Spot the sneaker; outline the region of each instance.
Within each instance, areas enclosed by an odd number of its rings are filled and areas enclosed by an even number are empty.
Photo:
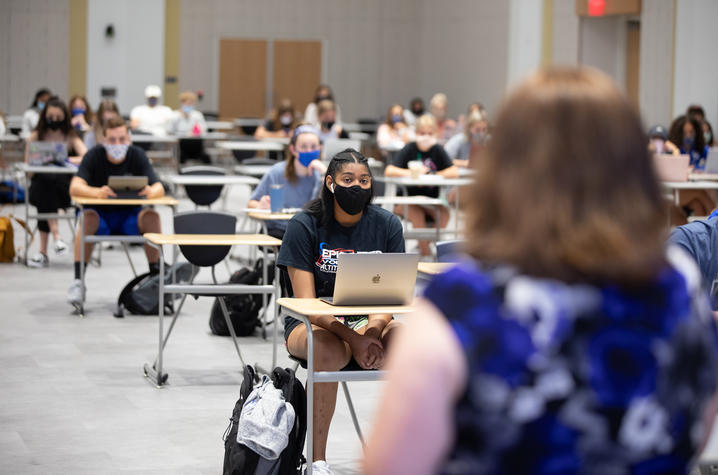
[[[44,254],[38,253],[29,260],[27,264],[29,267],[38,268],[44,268],[49,266],[49,261],[48,257]]]
[[[82,283],[80,279],[74,279],[67,293],[67,302],[76,307],[82,304],[84,300],[84,293],[82,290]]]
[[[60,239],[56,239],[54,242],[54,251],[57,256],[61,256],[67,254],[67,253],[69,249],[66,243]]]
[[[330,467],[327,462],[322,460],[312,462],[312,475],[333,475],[333,473],[330,469]],[[306,474],[306,469],[305,472]]]

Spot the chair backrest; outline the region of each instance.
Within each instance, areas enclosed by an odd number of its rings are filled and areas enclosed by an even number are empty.
[[[180,170],[180,174],[185,175],[202,175],[223,176],[227,174],[226,170],[224,168],[208,166],[188,166],[190,167],[185,167]]]
[[[223,185],[185,185],[185,190],[189,199],[198,206],[209,206],[219,198],[223,189]],[[180,174],[185,175],[208,176],[222,176],[226,175],[226,170],[221,168],[208,166],[193,166],[180,169]]]
[[[445,241],[440,241],[436,242],[436,246],[437,262],[452,262],[456,260],[461,251],[461,247],[464,241],[461,240],[449,240]]]
[[[247,158],[249,159],[242,160],[242,165],[273,165],[279,162],[269,158],[259,157]]]
[[[174,233],[179,234],[235,234],[236,228],[236,217],[226,213],[207,211],[189,211],[174,215]],[[222,261],[230,251],[231,246],[211,246],[199,245],[195,246],[183,245],[180,250],[186,259],[192,264],[201,267],[213,266]]]
[[[348,148],[351,148],[360,152],[361,144],[361,140],[343,139],[327,139],[323,145],[322,148],[323,157],[325,161],[329,161],[338,153]]]

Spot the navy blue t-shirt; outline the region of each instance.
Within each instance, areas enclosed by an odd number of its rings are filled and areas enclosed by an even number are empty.
[[[300,212],[289,221],[278,257],[278,266],[285,268],[292,267],[314,273],[315,295],[319,297],[329,297],[333,296],[337,265],[337,256],[342,253],[370,252],[397,253],[405,252],[405,246],[402,227],[398,218],[393,213],[371,204],[364,212],[362,217],[356,225],[349,227],[342,226],[333,219],[325,226],[320,226],[317,218],[305,211]]]

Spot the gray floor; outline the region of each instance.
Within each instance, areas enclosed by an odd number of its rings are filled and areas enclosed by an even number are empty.
[[[220,473],[223,459],[223,435],[238,395],[242,370],[230,339],[211,335],[207,322],[212,299],[188,300],[165,353],[165,367],[169,375],[168,386],[158,390],[143,376],[142,365],[155,357],[158,333],[157,317],[128,316],[121,320],[111,316],[119,290],[133,275],[120,249],[102,250],[102,268],[89,267],[86,318],[74,316],[64,298],[72,276],[72,257],[51,255],[49,269],[29,269],[20,264],[0,264],[0,473]],[[328,460],[336,474],[357,474],[361,449],[341,394],[328,446]],[[368,428],[382,383],[351,383],[352,395],[363,424]],[[258,336],[241,339],[246,362],[271,364],[271,340],[265,341]],[[132,258],[142,272],[147,268],[141,248],[132,248]],[[239,188],[231,192],[229,203],[246,203],[246,191]],[[281,365],[292,366],[282,345],[278,352]],[[163,212],[163,227],[171,230],[169,213]],[[70,230],[63,222],[60,230],[69,242]],[[228,276],[223,265],[217,271],[224,280]],[[183,200],[179,210],[192,208]],[[233,270],[241,265],[236,261],[230,261]],[[6,206],[1,215],[13,211]],[[16,235],[17,245],[23,235]],[[15,213],[23,215],[19,206]]]
[[[86,318],[74,316],[64,298],[72,276],[72,257],[50,255],[51,265],[46,269],[29,269],[20,264],[0,264],[0,473],[195,473],[220,474],[224,452],[222,438],[241,384],[241,368],[230,339],[211,335],[207,324],[211,299],[188,300],[164,355],[170,384],[158,390],[143,376],[142,366],[157,354],[157,317],[128,316],[121,320],[111,316],[119,290],[133,275],[120,249],[102,250],[102,268],[89,267]],[[328,460],[335,474],[358,474],[361,451],[344,399],[340,396],[329,437]],[[381,383],[351,383],[352,395],[364,428],[368,428],[381,392]],[[271,343],[256,336],[242,339],[242,350],[247,363],[271,364]],[[227,201],[229,208],[238,211],[247,201],[247,190],[240,187],[232,190]],[[718,438],[715,431],[701,459],[718,461]],[[141,248],[132,248],[132,258],[142,272],[147,268]],[[170,213],[162,210],[163,230],[171,230]],[[291,366],[284,349],[279,347],[280,365]],[[22,215],[24,209],[4,207],[0,213]],[[64,222],[60,228],[68,243],[72,235]],[[186,200],[181,200],[180,211],[193,208]],[[223,265],[217,271],[224,280],[229,275]],[[231,261],[233,271],[241,264]],[[16,245],[23,240],[18,231]]]

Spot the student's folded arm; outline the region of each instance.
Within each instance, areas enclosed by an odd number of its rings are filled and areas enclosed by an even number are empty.
[[[451,444],[452,436],[453,406],[465,387],[467,376],[467,364],[459,343],[447,322],[437,309],[427,301],[420,301],[415,314],[408,317],[402,332],[398,334],[389,355],[388,366],[391,376],[388,380],[368,443],[364,464],[364,474],[425,474],[436,473]]]
[[[97,193],[100,188],[90,186],[84,179],[78,176],[74,176],[71,181],[69,189],[69,194],[73,197],[82,197],[93,198],[97,197]]]
[[[458,167],[455,165],[450,166],[450,167],[437,171],[437,174],[446,178],[455,178],[459,176]]]
[[[161,182],[157,181],[150,186],[150,192],[148,193],[148,197],[149,199],[160,198],[164,196],[165,192],[164,188]]]
[[[311,272],[289,266],[287,269],[292,285],[295,298],[316,298],[314,286],[314,277]],[[340,323],[337,319],[330,315],[310,315],[309,318],[311,323],[330,331],[346,342],[350,342],[359,335],[355,331]]]
[[[390,164],[385,169],[385,176],[390,177],[399,177],[410,176],[411,172],[407,169],[398,167]]]

